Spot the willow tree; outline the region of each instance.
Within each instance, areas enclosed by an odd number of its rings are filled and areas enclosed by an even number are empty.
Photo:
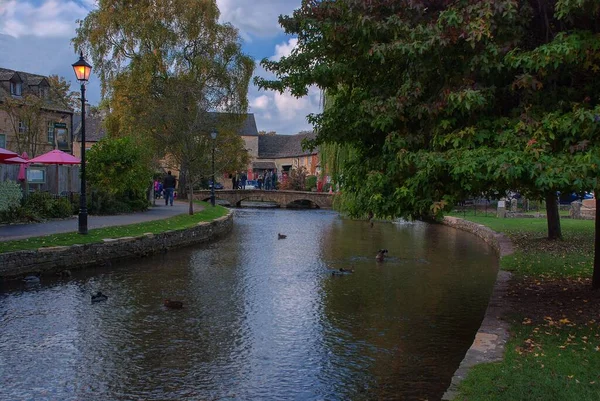
[[[178,162],[190,190],[198,177],[206,176],[211,172],[207,170],[211,156],[209,134],[215,128],[219,133],[219,143],[228,144],[219,148],[219,153],[230,152],[224,159],[239,163],[245,152],[241,141],[232,129],[223,129],[207,117],[212,110],[239,116],[247,110],[247,90],[254,66],[253,60],[242,53],[239,34],[232,25],[218,23],[219,11],[215,0],[142,0],[133,2],[125,0],[99,0],[98,9],[93,11],[82,21],[73,40],[75,47],[90,54],[95,68],[101,79],[103,97],[108,99],[110,114],[105,123],[110,135],[125,135],[135,137],[151,150],[149,156],[167,157]],[[192,213],[192,199],[190,194],[190,213]]]

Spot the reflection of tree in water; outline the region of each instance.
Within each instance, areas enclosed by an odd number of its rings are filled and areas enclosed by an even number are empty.
[[[383,399],[394,394],[402,394],[402,399],[419,399],[436,394],[440,396],[447,387],[452,375],[470,344],[480,323],[495,276],[492,258],[482,251],[482,243],[468,234],[441,227],[422,224],[377,224],[371,229],[366,221],[337,220],[323,237],[321,252],[328,266],[333,268],[350,267],[356,269],[352,276],[334,277],[324,281],[324,313],[331,324],[329,335],[338,338],[330,341],[331,349],[357,384],[352,393],[352,399],[379,397]],[[376,263],[374,256],[380,248],[390,249],[390,256],[384,263]]]

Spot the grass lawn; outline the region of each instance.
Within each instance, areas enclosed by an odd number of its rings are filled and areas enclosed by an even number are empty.
[[[197,212],[191,216],[187,214],[176,216],[166,219],[122,226],[109,227],[89,230],[88,235],[81,235],[76,232],[55,234],[41,237],[33,237],[25,239],[12,241],[0,242],[0,253],[24,250],[37,249],[43,247],[64,246],[68,246],[76,244],[87,244],[101,241],[101,239],[139,236],[145,233],[152,233],[156,234],[170,230],[177,230],[191,227],[200,222],[207,222],[223,216],[227,214],[228,209],[217,205],[213,208],[209,203],[203,202],[195,202],[204,206],[204,210]]]
[[[564,240],[560,241],[550,241],[545,239],[547,228],[545,219],[523,218],[512,218],[500,219],[493,217],[467,216],[466,219],[485,225],[496,231],[505,233],[512,240],[516,250],[514,254],[501,259],[501,268],[515,273],[505,301],[511,302],[513,313],[507,318],[511,324],[511,339],[507,345],[504,362],[483,364],[473,368],[460,386],[460,395],[455,399],[467,401],[528,401],[532,400],[557,401],[600,401],[600,291],[591,290],[591,281],[593,257],[594,221],[561,219]],[[455,215],[464,219],[462,214]]]

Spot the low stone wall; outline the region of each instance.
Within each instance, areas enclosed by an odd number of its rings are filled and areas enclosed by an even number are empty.
[[[441,399],[447,401],[455,399],[459,383],[464,379],[471,368],[480,363],[487,363],[502,360],[504,355],[505,345],[509,338],[509,325],[501,319],[510,308],[509,303],[505,299],[511,274],[500,270],[498,274],[484,318],[472,344],[455,373],[449,387]],[[479,224],[453,217],[445,217],[443,224],[472,233],[482,239],[496,250],[500,257],[512,254],[514,250],[511,241],[503,235],[495,232],[487,227]]]
[[[233,213],[231,210],[227,215],[210,222],[202,222],[191,228],[169,231],[157,234],[148,233],[137,237],[128,237],[113,239],[106,239],[98,243],[78,245],[40,248],[36,250],[19,251],[0,254],[0,280],[11,279],[34,273],[46,273],[57,272],[67,269],[74,269],[101,264],[112,261],[135,257],[142,257],[174,248],[178,248],[211,240],[229,233],[233,226]]]

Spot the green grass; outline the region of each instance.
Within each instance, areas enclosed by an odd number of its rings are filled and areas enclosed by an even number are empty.
[[[596,323],[578,326],[547,320],[546,324],[538,326],[525,325],[518,321],[513,324],[513,336],[506,346],[505,359],[499,363],[480,364],[474,367],[460,385],[460,394],[455,400],[466,401],[595,401],[600,400],[600,340]]]
[[[543,284],[564,280],[575,282],[592,275],[594,250],[594,221],[562,219],[561,224],[564,239],[556,241],[547,240],[547,223],[545,218],[503,218],[476,216],[466,216],[467,220],[482,224],[509,237],[517,249],[514,254],[500,259],[501,269],[512,271],[516,275],[509,292],[533,282],[541,287],[521,289],[516,303],[522,314],[510,317],[512,337],[506,346],[505,358],[502,362],[476,365],[459,386],[459,395],[456,399],[462,401],[567,401],[600,401],[600,328],[596,320],[582,321],[578,324],[572,323],[581,311],[566,308],[560,299],[556,300],[556,306],[537,309],[534,301],[521,299],[522,294],[533,294],[542,287],[547,292],[549,287]],[[553,291],[547,294],[552,299],[559,298]],[[529,311],[531,319],[523,315],[523,310]],[[462,214],[455,215],[462,218]]]
[[[89,230],[88,235],[81,235],[75,232],[69,233],[64,233],[12,241],[0,242],[0,253],[10,252],[15,251],[37,249],[42,247],[67,246],[78,244],[86,244],[99,242],[106,238],[134,237],[148,233],[156,234],[170,230],[177,230],[191,227],[200,222],[207,222],[223,216],[227,214],[228,209],[217,205],[214,208],[205,202],[195,202],[204,206],[204,210],[198,212],[191,216],[187,214],[175,216],[167,219],[151,221],[142,223],[120,226],[109,227]]]
[[[484,225],[497,232],[501,232],[508,236],[515,246],[515,254],[502,258],[501,263],[502,269],[512,272],[520,276],[535,276],[556,278],[561,277],[573,278],[582,277],[590,277],[592,273],[594,252],[594,220],[584,220],[561,219],[561,225],[563,240],[547,240],[547,220],[543,218],[502,218],[479,216],[467,216],[466,220]]]

